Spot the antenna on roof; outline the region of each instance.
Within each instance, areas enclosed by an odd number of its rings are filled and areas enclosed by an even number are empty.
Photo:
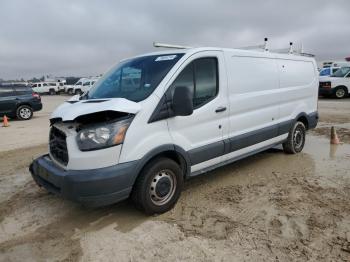
[[[293,52],[293,42],[290,42],[289,45],[290,45],[289,52],[291,55]]]
[[[175,45],[163,43],[153,42],[153,46],[157,48],[158,47],[166,48],[177,49],[184,49],[193,48],[188,46]]]

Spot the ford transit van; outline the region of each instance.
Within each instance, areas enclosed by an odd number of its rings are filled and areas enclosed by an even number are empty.
[[[52,113],[50,121],[51,129],[49,136],[49,153],[34,160],[30,167],[31,174],[38,185],[54,193],[89,206],[109,205],[131,197],[137,207],[149,214],[166,212],[174,206],[180,196],[185,180],[248,156],[281,144],[286,154],[300,153],[304,147],[306,130],[316,127],[317,122],[318,76],[317,66],[313,58],[300,55],[272,53],[265,51],[213,48],[188,48],[146,54],[121,61],[108,72],[86,93],[81,96],[75,96],[61,105]]]

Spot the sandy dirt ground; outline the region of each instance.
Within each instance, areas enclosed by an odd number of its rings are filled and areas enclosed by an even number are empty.
[[[182,196],[173,210],[165,214],[149,217],[135,210],[132,204],[128,201],[115,205],[97,209],[88,209],[50,194],[36,186],[29,175],[28,166],[32,159],[47,151],[47,134],[42,133],[34,146],[23,149],[16,143],[13,150],[1,150],[0,155],[0,261],[221,261],[350,261],[350,147],[349,140],[345,138],[344,144],[335,146],[329,144],[330,125],[335,125],[338,129],[338,134],[344,138],[349,135],[350,111],[350,99],[344,100],[321,100],[318,107],[322,118],[318,129],[309,133],[304,151],[296,155],[286,155],[278,148],[264,152],[187,181]]]

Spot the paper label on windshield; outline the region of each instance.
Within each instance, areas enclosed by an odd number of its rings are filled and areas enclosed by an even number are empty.
[[[155,59],[155,61],[165,61],[172,60],[176,58],[176,55],[169,55],[165,56],[160,56]]]

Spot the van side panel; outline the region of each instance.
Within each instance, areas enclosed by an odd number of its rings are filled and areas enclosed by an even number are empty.
[[[301,113],[311,114],[317,111],[318,87],[318,77],[315,66],[313,61],[296,60],[286,59],[277,59],[278,69],[279,67],[280,87],[280,110],[279,121],[281,122],[293,119]]]
[[[279,82],[277,65],[275,60],[272,55],[267,56],[263,54],[255,54],[255,56],[251,56],[226,52],[226,58],[228,77],[228,87],[230,114],[229,118],[230,128],[228,136],[230,138],[253,131],[261,129],[275,124],[279,114]]]

